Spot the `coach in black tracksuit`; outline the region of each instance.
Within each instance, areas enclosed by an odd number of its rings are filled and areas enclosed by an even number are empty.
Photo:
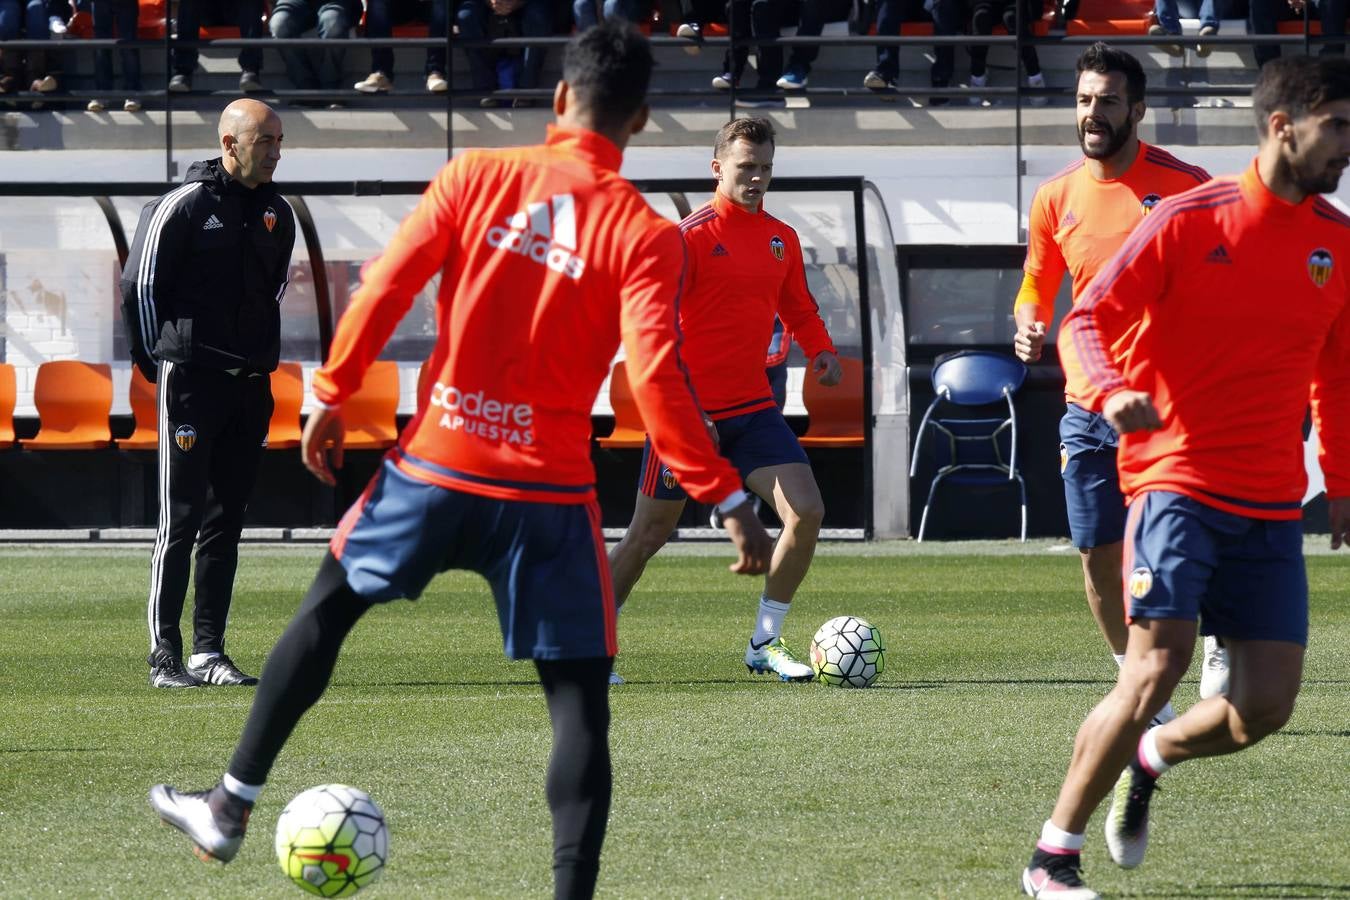
[[[183,184],[145,206],[121,281],[122,305],[135,365],[158,386],[158,527],[152,558],[148,606],[150,683],[157,687],[257,684],[224,654],[224,640],[245,510],[264,449],[273,405],[269,375],[279,364],[280,308],[296,232],[292,209],[270,181],[280,155],[281,121],[267,105],[253,100],[239,100],[226,108],[220,122],[221,158],[192,164]],[[180,626],[194,541],[197,545],[193,653],[184,666]]]

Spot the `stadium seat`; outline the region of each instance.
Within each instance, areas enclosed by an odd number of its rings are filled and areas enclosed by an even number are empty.
[[[129,391],[129,400],[135,424],[133,432],[129,437],[118,439],[114,442],[118,448],[124,450],[156,450],[158,443],[157,387],[146,379],[138,367],[133,365],[131,369],[131,381]]]
[[[269,425],[267,446],[270,450],[299,448],[301,438],[300,415],[304,392],[303,370],[298,362],[281,362],[271,377],[271,386],[274,402],[274,409]]]
[[[966,350],[939,356],[930,375],[935,395],[924,415],[917,432],[910,473],[911,480],[916,476],[923,438],[930,433],[937,468],[931,483],[922,513],[917,540],[923,541],[929,511],[938,487],[944,481],[967,486],[987,486],[1016,481],[1020,489],[1021,505],[1021,540],[1026,541],[1027,511],[1025,483],[1016,466],[1017,423],[1013,397],[1026,379],[1027,367],[1013,356],[988,351]],[[991,418],[950,418],[935,416],[941,405],[972,408],[1005,403],[1007,407],[1006,414]]]
[[[633,396],[626,372],[626,363],[618,360],[611,371],[609,396],[610,404],[615,416],[615,425],[613,430],[608,436],[598,439],[599,446],[606,449],[623,449],[640,448],[645,445],[646,431]]]
[[[808,369],[805,374],[801,397],[809,415],[808,430],[798,439],[803,447],[860,447],[864,445],[863,426],[863,381],[865,370],[861,359],[840,356],[843,377],[839,384],[832,387],[822,386],[815,375]]]
[[[0,363],[0,448],[12,447],[16,442],[13,419],[16,397],[16,377],[13,365],[8,363]]]
[[[344,446],[348,449],[383,449],[393,446],[398,436],[396,417],[400,396],[400,381],[397,363],[389,360],[375,361],[366,372],[360,388],[342,404],[342,416],[345,428]]]
[[[107,364],[67,360],[42,363],[38,369],[33,395],[40,421],[39,433],[33,438],[20,441],[23,447],[30,450],[79,450],[109,447],[112,443],[109,419],[113,399],[111,367]]]

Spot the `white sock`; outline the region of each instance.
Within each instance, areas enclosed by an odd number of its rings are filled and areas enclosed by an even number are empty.
[[[969,85],[973,88],[982,88],[987,86],[987,75],[983,76],[977,76],[971,75]]]
[[[1156,738],[1156,728],[1151,728],[1143,736],[1139,745],[1139,751],[1140,761],[1157,777],[1169,770],[1172,766],[1162,759],[1157,747]]]
[[[1113,652],[1113,657],[1117,666],[1119,667],[1123,666],[1123,663],[1125,659],[1125,654],[1121,653],[1117,654]]]
[[[1043,826],[1039,843],[1041,848],[1051,852],[1064,851],[1076,853],[1081,851],[1085,840],[1085,835],[1081,833],[1077,834],[1070,833],[1055,826],[1047,819]]]
[[[1045,87],[1045,82],[1043,73],[1039,73],[1037,74],[1028,76],[1027,81],[1028,85],[1034,87]]]
[[[789,604],[779,602],[762,595],[759,605],[755,629],[750,642],[756,645],[760,646],[775,639],[780,635],[784,618],[789,608]]]
[[[218,657],[222,654],[218,652],[210,652],[208,653],[195,653],[191,654],[188,661],[188,665],[195,668],[200,667],[210,660]]]
[[[255,803],[262,789],[262,785],[251,785],[245,784],[227,773],[222,778],[221,784],[227,792],[250,804]]]

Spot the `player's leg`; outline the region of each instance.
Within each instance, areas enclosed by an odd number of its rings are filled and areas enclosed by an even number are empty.
[[[597,505],[592,501],[581,506],[532,503],[497,504],[501,537],[489,538],[490,545],[475,566],[491,581],[507,655],[514,659],[533,658],[543,685],[554,732],[545,791],[553,818],[555,898],[589,898],[594,891],[608,815],[612,787],[608,738],[609,716],[607,678],[617,647],[614,597]]]
[[[1115,541],[1104,545],[1079,548],[1084,578],[1085,591],[1090,609],[1101,632],[1114,656],[1123,657],[1128,637],[1128,628],[1125,622],[1121,566],[1123,546],[1122,541]]]
[[[238,398],[232,415],[217,435],[210,465],[210,492],[197,546],[195,574],[194,651],[187,665],[189,671],[205,683],[221,685],[256,685],[257,679],[241,671],[224,651],[224,641],[238,560],[238,548],[248,502],[257,478],[273,404],[265,377],[237,379],[233,390]]]
[[[644,571],[647,563],[667,542],[675,530],[686,503],[687,496],[677,483],[672,472],[660,461],[649,439],[645,445],[640,470],[633,517],[623,537],[608,553],[617,604],[621,608]]]
[[[150,635],[150,684],[159,687],[192,687],[200,682],[182,666],[183,643],[179,624],[187,590],[192,549],[200,527],[208,489],[210,457],[213,449],[215,398],[210,388],[209,373],[196,373],[172,363],[161,362],[158,374],[158,526],[152,551],[147,615]]]
[[[1082,886],[1080,856],[1087,820],[1126,766],[1153,716],[1162,708],[1188,667],[1195,642],[1201,603],[1210,591],[1220,559],[1219,537],[1194,501],[1165,491],[1142,494],[1132,505],[1126,528],[1124,569],[1129,572],[1130,625],[1125,657],[1115,687],[1094,709],[1080,727],[1068,769],[1050,819],[1044,825],[1032,859],[1023,874],[1023,889],[1032,896],[1066,896],[1088,898],[1097,895]],[[1130,822],[1129,839],[1133,843],[1146,833],[1146,817]]]
[[[1227,696],[1217,696],[1196,705],[1172,722],[1153,730],[1159,756],[1169,767],[1185,760],[1233,753],[1251,746],[1283,727],[1292,713],[1300,686],[1305,652],[1300,644],[1283,641],[1257,641],[1229,639],[1228,644],[1232,664],[1231,690]]]
[[[373,604],[350,589],[344,568],[329,552],[299,610],[267,658],[249,716],[225,777],[212,789],[199,792],[181,792],[168,785],[156,785],[150,793],[151,804],[163,820],[189,835],[199,856],[228,862],[236,855],[244,836],[249,813],[275,760],[301,717],[323,695],[343,641],[359,617]]]
[[[772,673],[787,681],[809,681],[815,676],[809,665],[796,659],[780,637],[785,616],[812,560],[824,512],[823,502],[805,453],[779,409],[767,409],[718,422],[722,451],[741,472],[750,491],[773,506],[783,526],[776,543],[757,610],[754,629],[747,644],[745,662],[750,671],[757,674]]]
[[[1112,858],[1124,868],[1140,864],[1147,844],[1149,804],[1158,776],[1185,759],[1233,753],[1253,744],[1282,726],[1291,714],[1299,687],[1308,629],[1308,589],[1302,551],[1302,530],[1300,521],[1261,521],[1235,515],[1189,502],[1191,516],[1209,523],[1218,537],[1215,575],[1203,602],[1203,629],[1225,635],[1233,660],[1232,692],[1204,700],[1173,722],[1149,730],[1140,741],[1136,753],[1118,779],[1106,821],[1106,838]]]
[[[765,580],[765,595],[786,604],[790,603],[805,577],[813,558],[824,514],[823,500],[810,466],[804,463],[788,463],[756,469],[747,476],[746,484],[754,493],[770,502],[783,524]]]
[[[811,667],[794,656],[781,638],[783,623],[791,603],[809,568],[814,552],[824,511],[823,502],[809,465],[802,463],[787,463],[757,468],[746,477],[746,485],[756,494],[772,504],[783,525],[774,549],[746,653],[746,666],[756,674],[775,673],[784,681],[808,681],[815,677]]]
[[[363,494],[343,518],[308,594],[266,661],[250,713],[226,774],[212,790],[187,794],[164,784],[151,789],[150,803],[163,820],[187,834],[201,855],[228,862],[237,853],[251,809],[276,759],[300,718],[324,694],[342,644],[354,624],[374,603],[403,597],[416,598],[435,574],[445,568],[446,544],[457,546],[466,532],[481,540],[493,533],[489,523],[475,522],[466,529],[463,495],[411,479],[387,459]],[[465,552],[477,552],[478,543]]]
[[[553,817],[555,898],[590,898],[594,892],[612,792],[612,778],[608,734],[610,718],[607,681],[612,662],[610,658],[578,660],[535,661],[548,706],[553,738],[546,781],[546,796]]]
[[[1060,457],[1066,504],[1072,542],[1079,550],[1088,605],[1117,665],[1123,664],[1127,633],[1121,570],[1126,509],[1116,470],[1117,434],[1102,417],[1070,404],[1060,424]],[[1158,713],[1159,723],[1171,720],[1176,714],[1169,701]]]

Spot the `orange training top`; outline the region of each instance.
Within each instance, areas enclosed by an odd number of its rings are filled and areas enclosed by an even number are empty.
[[[594,132],[552,127],[544,145],[463,154],[440,171],[383,253],[364,268],[361,286],[338,325],[328,361],[314,375],[314,393],[321,402],[335,406],[351,395],[421,288],[438,272],[437,341],[430,359],[430,400],[402,432],[395,456],[405,473],[433,484],[490,497],[564,503],[586,502],[594,497],[589,438],[591,406],[622,338],[634,397],[659,454],[694,498],[717,504],[741,490],[740,476],[714,449],[679,361],[677,316],[684,252],[677,226],[653,212],[637,190],[618,174],[622,153],[614,143]],[[757,340],[756,363],[766,341]]]
[[[791,227],[762,210],[751,214],[719,195],[680,223],[687,254],[687,284],[681,303],[680,324],[685,337],[681,353],[688,366],[697,397],[710,418],[717,420],[775,406],[765,371],[764,349],[770,345],[776,315],[783,321],[784,331],[801,345],[808,359],[835,349],[806,283],[803,258],[797,234]]]
[[[1162,202],[1090,285],[1082,301],[1065,320],[1059,339],[1061,354],[1070,349],[1102,400],[1125,388],[1149,392],[1164,424],[1160,430],[1122,435],[1118,460],[1122,489],[1131,498],[1146,490],[1172,490],[1228,512],[1263,519],[1299,519],[1306,480],[1301,429],[1310,399],[1321,442],[1328,497],[1350,497],[1350,219],[1319,195],[1295,205],[1278,198],[1262,184],[1254,164],[1238,178],[1222,178]],[[1141,320],[1138,341],[1124,357],[1112,354],[1121,334]]]
[[[1088,283],[1119,249],[1134,228],[1162,198],[1182,192],[1209,180],[1209,174],[1199,167],[1188,165],[1166,151],[1140,141],[1137,157],[1121,178],[1100,181],[1092,177],[1082,157],[1040,186],[1033,199],[1029,216],[1027,253],[1024,269],[1042,287],[1042,295],[1054,296],[1065,272],[1071,273],[1074,304],[1079,302]],[[1092,403],[1089,385],[1069,373],[1075,368],[1061,356],[1066,372],[1066,400],[1085,407]],[[1133,329],[1120,335],[1122,349],[1135,337]]]

